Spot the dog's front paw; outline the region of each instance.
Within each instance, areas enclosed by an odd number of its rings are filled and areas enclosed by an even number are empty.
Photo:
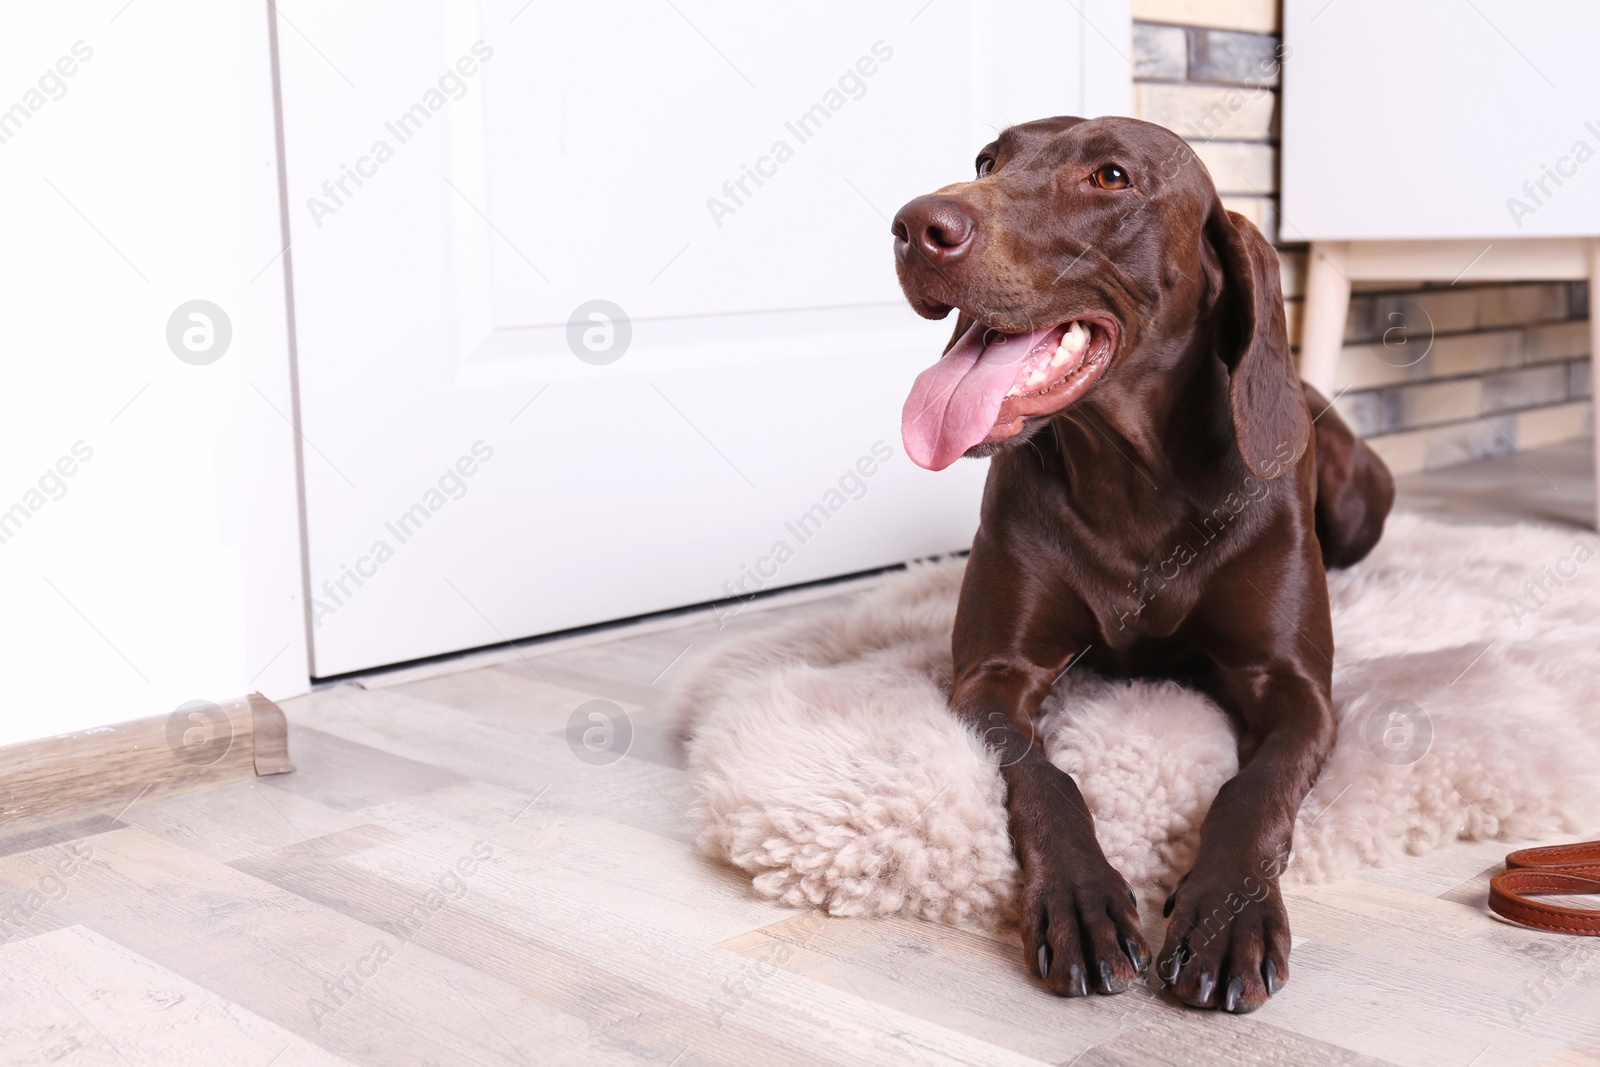
[[[1072,997],[1086,995],[1091,991],[1106,994],[1123,992],[1150,964],[1150,955],[1141,932],[1134,895],[1127,882],[1103,861],[1080,864],[1052,861],[1025,864],[1020,902],[1021,935],[1027,966],[1055,994]]]
[[[1290,932],[1288,920],[1276,880],[1252,875],[1229,878],[1220,874],[1193,871],[1176,888],[1165,906],[1170,919],[1165,945],[1157,961],[1157,975],[1179,999],[1192,1006],[1242,1013],[1256,1010],[1289,979]]]

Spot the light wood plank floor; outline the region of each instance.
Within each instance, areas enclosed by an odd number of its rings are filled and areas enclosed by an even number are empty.
[[[914,922],[828,919],[756,899],[742,876],[698,858],[684,816],[686,781],[662,698],[687,653],[862,592],[831,587],[742,612],[721,630],[708,614],[689,615],[370,677],[288,703],[296,773],[128,807],[126,811],[0,842],[0,1062],[20,1064],[287,1065],[314,1064],[952,1064],[1393,1064],[1470,1067],[1516,1064],[1600,1067],[1600,942],[1533,932],[1494,920],[1484,909],[1487,880],[1508,846],[1465,843],[1338,883],[1287,891],[1297,942],[1293,982],[1263,1010],[1244,1018],[1189,1011],[1140,986],[1120,997],[1067,1001],[1047,996],[1023,975],[1013,941]],[[1556,498],[1496,464],[1406,482],[1407,506],[1456,514],[1591,513],[1579,476]],[[619,709],[633,735],[627,756],[612,763],[583,761],[568,734],[575,711],[599,698]],[[1149,914],[1149,934],[1160,943],[1160,916]]]

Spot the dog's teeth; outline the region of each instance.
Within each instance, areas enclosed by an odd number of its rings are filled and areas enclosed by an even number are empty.
[[[1073,321],[1065,332],[1061,341],[1052,356],[1050,363],[1051,367],[1059,367],[1076,358],[1087,342],[1089,336],[1088,331],[1080,321]]]
[[[1047,382],[1056,371],[1070,363],[1077,363],[1090,338],[1090,331],[1082,321],[1073,321],[1064,332],[1061,340],[1048,359],[1029,371],[1019,384],[1015,384],[1006,395],[1010,397],[1018,396]]]

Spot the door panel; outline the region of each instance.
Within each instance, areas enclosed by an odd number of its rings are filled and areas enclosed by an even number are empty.
[[[1103,37],[1127,39],[1126,5],[1086,6],[1095,30],[1070,5],[961,3],[779,6],[602,2],[568,5],[432,2],[307,7],[280,33],[316,675],[333,674],[857,571],[967,545],[986,464],[969,462],[937,475],[916,469],[899,450],[899,408],[916,374],[936,358],[951,325],[917,320],[898,295],[887,220],[904,200],[969,174],[974,153],[1003,124],[1045,114],[1125,110],[1127,65],[1106,60]],[[605,318],[572,317],[595,300]]]

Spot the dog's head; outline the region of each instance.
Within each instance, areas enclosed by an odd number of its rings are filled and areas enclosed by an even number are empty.
[[[1207,170],[1182,139],[1162,127],[1132,119],[1057,117],[1010,127],[978,154],[976,179],[951,185],[905,204],[892,222],[897,270],[903,291],[918,314],[936,319],[958,309],[958,327],[941,360],[918,377],[902,413],[907,455],[924,468],[941,470],[963,455],[987,455],[1019,444],[1105,379],[1120,381],[1135,395],[1161,388],[1160,379],[1193,353],[1198,338],[1227,369],[1234,434],[1247,466],[1266,478],[1282,472],[1305,448],[1310,423],[1287,345],[1276,253],[1249,221],[1223,209]]]

